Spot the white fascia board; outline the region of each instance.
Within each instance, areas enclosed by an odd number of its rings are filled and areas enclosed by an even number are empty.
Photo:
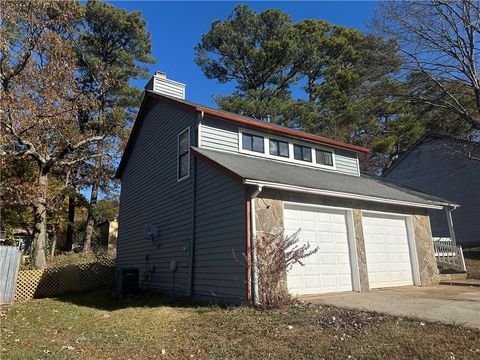
[[[248,179],[244,179],[243,183],[247,185],[258,185],[267,188],[297,192],[328,196],[333,197],[350,199],[368,201],[380,203],[422,208],[437,209],[442,209],[446,206],[453,206],[449,204],[428,204],[397,200],[380,198],[371,196],[357,194],[353,194],[334,191],[310,188],[298,186],[252,180]]]

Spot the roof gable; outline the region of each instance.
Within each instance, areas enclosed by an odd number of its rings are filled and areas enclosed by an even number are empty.
[[[255,128],[261,130],[314,142],[319,144],[362,153],[368,153],[370,149],[363,147],[349,144],[301,131],[295,130],[285,127],[269,123],[262,122],[258,120],[240,115],[220,110],[197,104],[181,99],[162,95],[150,90],[146,90],[145,94],[134,124],[131,133],[115,176],[117,178],[121,178],[123,172],[130,153],[132,151],[134,140],[140,130],[141,124],[143,118],[146,105],[148,99],[166,103],[183,108],[188,111],[202,112],[216,118],[237,123],[238,124]]]
[[[426,143],[433,141],[439,141],[444,148],[452,153],[457,152],[463,154],[466,160],[469,158],[473,158],[480,161],[480,143],[472,141],[454,138],[449,136],[434,134],[427,134],[423,136],[392,164],[387,170],[383,172],[382,177],[386,176],[401,163],[405,161],[410,157],[414,150]]]

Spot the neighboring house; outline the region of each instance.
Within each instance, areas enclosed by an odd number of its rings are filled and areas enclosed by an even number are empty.
[[[103,222],[98,224],[97,227],[99,231],[99,236],[100,244],[107,247],[107,251],[112,254],[115,253],[117,245],[118,228],[118,224],[117,217],[111,220],[107,220]]]
[[[480,246],[480,144],[476,142],[461,140],[439,135],[426,135],[414,145],[383,174],[385,178],[414,189],[449,199],[461,206],[450,212],[453,219],[453,233],[451,234],[448,224],[448,214],[440,210],[430,210],[430,216],[432,231],[434,239],[452,239],[462,246]]]
[[[374,288],[408,285],[425,286],[438,283],[438,272],[433,251],[428,210],[455,206],[449,201],[401,187],[381,179],[360,175],[358,153],[365,153],[369,149],[344,143],[184,101],[185,86],[169,79],[162,73],[157,73],[147,86],[143,101],[117,173],[122,183],[120,205],[117,257],[118,280],[122,275],[137,276],[142,287],[179,296],[191,296],[194,300],[222,303],[244,303],[257,300],[257,282],[255,242],[266,232],[291,234],[300,228],[300,240],[320,250],[305,260],[305,266],[296,266],[287,274],[287,287],[292,294],[316,294],[341,291],[365,291]]]

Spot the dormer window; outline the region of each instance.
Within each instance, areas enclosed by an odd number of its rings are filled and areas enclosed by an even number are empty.
[[[310,147],[296,144],[293,145],[294,149],[294,159],[297,160],[309,162],[312,162],[312,154],[311,150],[312,150]]]
[[[315,168],[322,168],[326,170],[336,170],[336,153],[334,148],[324,146],[310,142],[280,136],[272,132],[259,132],[252,129],[247,129],[239,128],[238,135],[238,152],[252,156],[267,158],[277,161],[287,162],[302,166],[307,166]]]
[[[283,141],[274,139],[269,139],[269,151],[270,155],[279,156],[288,158],[289,156],[289,146],[288,142]]]
[[[318,164],[326,166],[333,166],[333,154],[331,151],[325,150],[316,149],[316,160],[317,164]]]
[[[256,152],[260,153],[264,153],[264,137],[247,133],[243,132],[242,135],[242,149],[244,150]]]

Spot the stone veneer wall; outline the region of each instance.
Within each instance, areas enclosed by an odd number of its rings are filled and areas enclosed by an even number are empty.
[[[414,230],[416,249],[418,258],[421,286],[426,286],[438,284],[439,280],[438,270],[434,253],[429,217],[425,209],[402,207],[385,204],[379,204],[368,202],[327,197],[265,189],[256,200],[256,221],[257,239],[267,232],[276,234],[283,231],[283,201],[288,201],[300,203],[342,207],[352,209],[357,250],[361,290],[365,292],[369,290],[368,276],[361,210],[389,212],[400,214],[411,215]]]
[[[369,284],[367,264],[363,227],[362,217],[360,209],[353,209],[353,213],[354,229],[356,240],[357,256],[359,268],[360,287],[361,291],[369,291]]]
[[[418,260],[421,286],[427,286],[439,284],[439,273],[435,258],[430,222],[428,215],[412,215],[412,219],[415,236],[415,241]]]
[[[256,214],[256,224],[257,238],[261,238],[264,233],[268,233],[277,234],[283,232],[284,228],[283,217],[283,202],[280,200],[278,200],[260,197],[256,198],[255,204]]]

